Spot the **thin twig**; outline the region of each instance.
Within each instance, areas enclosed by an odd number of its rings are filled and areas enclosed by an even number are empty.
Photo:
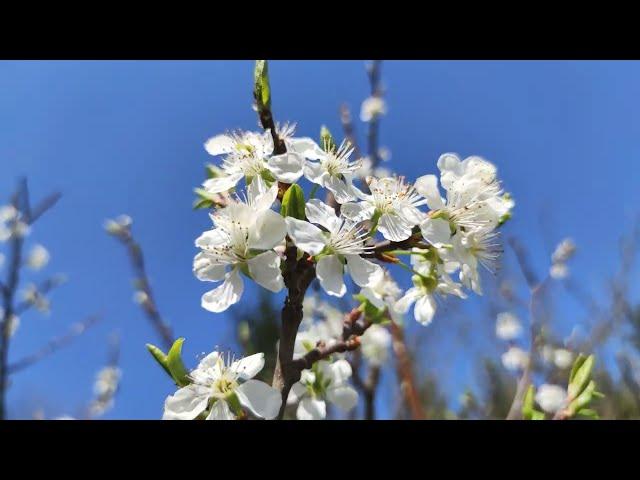
[[[69,330],[64,334],[51,340],[37,351],[20,359],[15,362],[8,365],[8,373],[13,374],[26,369],[68,345],[76,338],[80,336],[89,328],[93,326],[103,318],[98,315],[93,315],[82,321],[71,326]]]

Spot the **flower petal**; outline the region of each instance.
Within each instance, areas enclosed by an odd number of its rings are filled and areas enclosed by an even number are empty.
[[[255,225],[249,231],[249,236],[248,243],[250,248],[257,249],[270,249],[281,243],[284,239],[287,232],[286,223],[280,214],[272,210],[267,210],[257,214],[255,221]]]
[[[451,243],[451,232],[449,222],[442,219],[434,219],[428,218],[422,222],[420,226],[423,237],[432,245],[440,248],[443,244],[447,244]]]
[[[414,316],[417,321],[423,325],[428,325],[432,320],[436,310],[436,304],[434,299],[432,295],[427,294],[420,297],[416,302],[414,310]]]
[[[248,380],[252,378],[256,375],[263,369],[265,361],[264,358],[264,353],[260,352],[243,358],[232,363],[229,368],[239,376],[242,380]]]
[[[401,313],[406,313],[412,304],[420,297],[421,293],[420,289],[416,288],[417,287],[412,287],[406,291],[404,296],[397,301],[395,305],[397,311]]]
[[[200,385],[191,384],[178,390],[174,395],[167,397],[164,406],[163,420],[193,420],[206,409],[210,392],[207,388]]]
[[[378,229],[387,240],[398,242],[408,239],[411,235],[413,226],[398,215],[388,214],[384,213],[380,218],[378,224]]]
[[[304,397],[297,407],[296,415],[298,420],[323,420],[326,416],[326,403],[322,400],[309,397]]]
[[[327,392],[327,399],[344,411],[350,411],[357,403],[358,399],[358,395],[354,388],[348,385],[343,385],[335,388],[329,388]]]
[[[287,405],[293,405],[297,403],[304,397],[307,392],[306,387],[300,382],[296,382],[292,387],[289,393],[287,400]]]
[[[205,181],[202,185],[205,190],[210,193],[218,193],[225,192],[236,186],[236,185],[244,176],[242,172],[237,172],[229,175],[222,176],[209,179]]]
[[[206,420],[235,420],[235,415],[231,411],[226,401],[219,399],[214,403]]]
[[[334,209],[318,199],[312,199],[307,202],[305,209],[305,213],[309,222],[320,225],[325,228],[330,232],[337,232],[340,228],[341,222],[339,218],[337,217]]]
[[[223,284],[203,295],[201,301],[201,306],[207,310],[216,313],[224,311],[232,305],[238,302],[243,292],[244,287],[243,282],[236,267],[225,276],[225,280]]]
[[[273,292],[279,292],[284,286],[283,278],[281,274],[280,265],[281,259],[275,252],[270,250],[254,257],[248,260],[247,263],[251,277],[261,286]]]
[[[278,415],[282,401],[280,391],[270,386],[263,382],[256,380],[249,380],[236,388],[235,392],[241,404],[258,417],[269,420],[274,418]]]
[[[231,153],[235,151],[235,147],[236,143],[234,139],[230,136],[225,134],[221,134],[210,138],[206,142],[204,146],[206,150],[209,154],[214,156]]]
[[[223,279],[226,273],[225,266],[212,263],[210,259],[206,253],[202,252],[196,255],[194,259],[193,270],[197,278],[202,281],[219,281]]]
[[[287,228],[287,231],[292,240],[297,247],[311,255],[317,255],[323,250],[326,244],[326,238],[321,230],[317,227],[308,222],[296,219],[292,217],[286,217],[285,220]]]
[[[310,160],[318,160],[327,155],[314,140],[308,137],[303,137],[301,138],[292,138],[286,141],[288,145],[288,149],[293,151]]]
[[[293,152],[288,152],[283,154],[270,157],[268,161],[269,170],[273,173],[276,179],[282,182],[291,184],[297,181],[303,174],[303,161],[297,153]]]
[[[366,287],[381,281],[384,274],[384,272],[380,266],[370,261],[363,258],[359,255],[345,255],[347,263],[347,268],[352,278],[357,285],[361,287]]]
[[[374,216],[375,208],[371,203],[365,202],[348,202],[341,205],[340,211],[341,215],[355,222],[359,222],[370,219]]]
[[[324,186],[332,192],[337,202],[341,204],[349,202],[356,199],[356,194],[353,188],[343,180],[337,177],[333,176],[327,176],[324,180]]]
[[[438,189],[438,178],[434,175],[425,175],[418,178],[415,183],[414,186],[417,192],[425,198],[430,209],[435,210],[444,208],[445,205]]]
[[[343,265],[337,255],[328,255],[320,258],[317,263],[316,268],[316,274],[323,289],[330,295],[338,297],[342,297],[346,292],[346,288],[343,277]]]
[[[348,361],[344,359],[340,359],[333,362],[321,362],[320,367],[324,377],[330,379],[332,386],[339,386],[345,384],[352,375],[352,368]]]
[[[247,188],[247,202],[255,211],[259,211],[261,212],[270,209],[277,197],[278,189],[276,182],[270,188],[261,176],[255,176]]]

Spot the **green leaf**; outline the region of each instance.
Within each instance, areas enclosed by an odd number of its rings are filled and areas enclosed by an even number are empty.
[[[185,367],[181,357],[181,351],[184,340],[184,338],[179,338],[173,344],[167,355],[167,362],[168,368],[172,376],[178,385],[178,386],[183,387],[190,384],[191,382],[188,377],[188,372]]]
[[[546,416],[545,416],[544,412],[539,411],[535,410],[532,410],[532,416],[531,420],[545,420]]]
[[[591,380],[578,397],[569,404],[568,410],[573,414],[579,411],[585,407],[589,404],[592,398],[593,393],[596,387],[595,381]]]
[[[255,65],[254,74],[254,96],[259,110],[270,109],[271,104],[270,89],[268,73],[268,65],[266,60],[257,60]]]
[[[287,190],[284,195],[282,200],[281,213],[282,217],[292,217],[301,220],[305,220],[305,202],[304,193],[301,187],[296,184],[292,184]]]
[[[573,380],[577,371],[582,365],[586,359],[587,358],[585,354],[580,353],[575,360],[570,374],[569,382],[570,384]]]
[[[329,152],[334,151],[338,148],[333,137],[327,127],[323,125],[320,132],[321,146],[324,151]]]
[[[527,391],[523,400],[522,410],[523,420],[531,420],[533,416],[534,408],[534,402],[535,388],[533,385],[529,385]]]
[[[146,347],[153,357],[169,376],[173,378],[170,370],[168,364],[167,355],[162,352],[159,348],[151,344],[146,344]]]
[[[595,419],[599,419],[600,418],[598,414],[595,410],[591,409],[584,408],[577,412],[577,414],[583,416],[587,418]]]
[[[591,374],[595,361],[594,355],[589,355],[575,372],[568,388],[568,393],[570,398],[577,398],[585,389],[590,380]]]

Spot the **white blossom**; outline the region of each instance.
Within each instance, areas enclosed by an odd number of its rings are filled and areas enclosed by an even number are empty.
[[[17,331],[20,325],[20,318],[13,313],[9,318],[5,318],[5,313],[4,309],[0,306],[0,321],[8,321],[8,327],[9,337],[12,337]]]
[[[39,270],[46,266],[50,259],[50,255],[46,248],[39,244],[37,244],[32,247],[25,261],[26,266],[33,270]]]
[[[357,403],[358,395],[354,388],[347,383],[352,374],[351,366],[346,360],[341,359],[332,363],[324,360],[315,363],[311,369],[302,372],[300,381],[293,385],[286,403],[291,404],[299,403],[295,414],[299,420],[320,420],[326,418],[326,402],[330,402],[344,411],[350,411]]]
[[[247,202],[235,201],[211,215],[215,228],[202,234],[196,241],[196,246],[202,250],[194,259],[194,272],[199,280],[217,282],[223,280],[221,285],[203,295],[201,303],[204,309],[214,312],[221,312],[239,301],[244,290],[243,281],[239,273],[246,270],[254,281],[263,287],[274,292],[280,291],[284,286],[280,268],[281,258],[271,249],[283,241],[286,233],[286,227],[283,218],[270,208],[277,197],[277,185],[272,185],[269,189],[261,178],[257,176],[247,189]]]
[[[543,384],[538,389],[535,396],[535,399],[539,406],[546,412],[551,414],[555,413],[564,407],[567,399],[567,392],[562,386],[547,384]]]
[[[566,349],[561,348],[555,350],[553,356],[553,360],[555,365],[560,369],[567,369],[572,365],[574,356],[572,352]]]
[[[522,349],[518,347],[512,346],[509,350],[502,355],[501,358],[502,363],[505,368],[512,371],[522,370],[526,368],[528,364],[529,360],[529,354]]]
[[[13,205],[6,205],[1,207],[0,208],[0,242],[5,242],[14,237],[23,238],[29,233],[30,229],[29,225],[23,220],[22,215]]]
[[[119,216],[115,219],[106,219],[103,225],[105,229],[109,234],[116,235],[120,235],[130,229],[133,222],[132,218],[129,216],[124,214]]]
[[[509,312],[502,312],[497,315],[496,324],[496,336],[502,340],[508,341],[516,339],[522,334],[523,328],[518,318],[513,314]]]
[[[359,190],[355,191],[361,202],[346,202],[341,208],[342,215],[355,221],[371,220],[375,218],[377,222],[377,228],[387,240],[400,241],[405,240],[411,236],[413,227],[420,223],[426,216],[417,208],[426,204],[426,200],[421,196],[411,184],[406,183],[403,177],[390,177],[379,179],[371,177],[367,179],[371,194],[367,194]]]
[[[311,182],[327,189],[333,194],[337,202],[341,204],[354,200],[356,197],[356,190],[353,184],[353,178],[358,170],[361,168],[361,161],[350,162],[349,158],[354,150],[348,142],[344,141],[337,149],[329,148],[328,144],[324,146],[326,151],[321,150],[317,155],[317,161],[307,161],[304,168],[304,175]]]
[[[569,259],[573,256],[576,250],[576,245],[569,237],[561,241],[557,246],[552,255],[552,264],[549,271],[550,276],[555,279],[565,279],[569,274],[569,269],[567,263]]]
[[[414,312],[414,318],[423,325],[430,324],[435,314],[437,306],[436,301],[436,296],[456,295],[460,298],[466,298],[461,286],[452,280],[446,270],[446,265],[431,261],[423,256],[424,251],[414,248],[415,254],[411,256],[411,261],[417,274],[412,277],[413,287],[407,290],[404,296],[395,304],[399,312],[406,313],[411,305],[415,303]]]
[[[219,352],[215,351],[201,360],[197,368],[189,374],[193,383],[181,388],[173,395],[168,397],[165,402],[163,420],[193,420],[206,413],[206,420],[232,420],[241,414],[237,404],[247,409],[258,418],[273,419],[278,415],[281,404],[281,395],[279,391],[263,382],[253,379],[264,367],[264,353],[258,353],[236,361],[228,356],[225,360]]]
[[[363,355],[371,365],[382,365],[388,360],[389,354],[389,349],[392,341],[391,336],[387,329],[379,325],[375,324],[369,327],[360,338],[362,353]]]
[[[354,222],[350,220],[336,216],[334,209],[317,199],[312,199],[307,204],[305,210],[308,222],[289,217],[285,218],[288,233],[295,245],[302,250],[317,258],[316,275],[322,287],[331,296],[342,297],[346,292],[346,286],[344,282],[344,275],[345,267],[356,284],[365,288],[384,274],[380,266],[361,257],[367,250],[365,243],[368,233]],[[314,223],[326,228],[326,232],[315,226]]]
[[[24,301],[32,305],[39,311],[43,313],[48,313],[50,310],[50,302],[42,293],[38,291],[37,287],[33,284],[28,284],[22,292],[22,297]]]
[[[388,271],[385,270],[383,275],[380,276],[368,286],[361,289],[360,294],[364,295],[376,308],[380,309],[387,308],[391,317],[395,321],[401,321],[403,315],[397,308],[396,303],[403,294],[403,292],[391,276]]]
[[[360,119],[364,122],[368,122],[381,116],[386,114],[387,110],[386,103],[382,97],[376,96],[371,96],[364,100],[361,106]]]

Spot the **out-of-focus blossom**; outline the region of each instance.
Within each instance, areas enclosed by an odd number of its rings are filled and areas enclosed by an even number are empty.
[[[577,247],[571,238],[566,238],[559,243],[552,255],[552,264],[549,271],[550,276],[555,279],[561,279],[566,278],[569,274],[569,269],[567,265],[568,260],[574,255]]]
[[[28,284],[22,292],[22,296],[23,300],[31,305],[35,308],[42,313],[49,313],[50,309],[50,303],[48,299],[40,292],[34,284]]]
[[[37,244],[32,247],[25,261],[25,265],[29,268],[33,270],[39,270],[45,267],[48,263],[50,259],[50,255],[47,249],[43,245]]]
[[[563,369],[567,369],[572,365],[574,356],[570,350],[560,348],[554,351],[553,359],[554,363],[558,368]]]
[[[365,122],[369,122],[387,113],[387,108],[386,103],[382,97],[376,96],[371,96],[364,100],[361,106],[360,117],[361,121]]]
[[[121,215],[114,219],[109,219],[105,220],[104,225],[105,230],[109,233],[113,235],[119,235],[129,230],[131,226],[133,221],[131,217],[127,215]]]
[[[502,312],[497,315],[496,326],[496,336],[502,340],[509,341],[518,338],[523,332],[522,326],[518,318],[513,314],[509,312]]]
[[[379,325],[374,324],[369,327],[361,337],[361,347],[363,355],[371,365],[379,366],[383,364],[388,360],[389,354],[389,348],[392,341],[391,336],[387,329]]]
[[[528,364],[529,360],[529,354],[522,349],[518,347],[513,346],[503,354],[502,353],[501,359],[503,366],[507,369],[512,371],[516,371],[525,369]]]
[[[559,410],[564,407],[567,397],[567,391],[562,387],[557,385],[543,384],[538,389],[535,396],[535,400],[545,412],[554,414]]]

